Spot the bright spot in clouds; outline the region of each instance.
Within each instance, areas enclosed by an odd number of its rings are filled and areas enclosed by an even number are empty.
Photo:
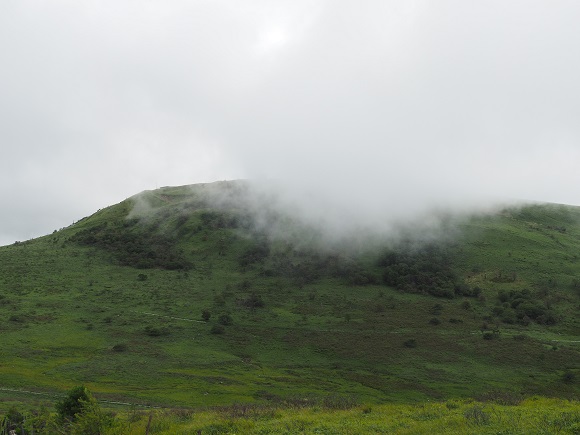
[[[290,35],[283,27],[277,26],[270,26],[260,33],[258,42],[256,45],[255,50],[258,55],[267,55],[272,53],[283,47],[290,39]]]

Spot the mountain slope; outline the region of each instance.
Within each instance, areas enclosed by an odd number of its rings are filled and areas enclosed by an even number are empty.
[[[0,248],[0,303],[5,314],[1,322],[0,387],[53,393],[84,382],[100,397],[135,403],[206,405],[331,394],[378,402],[476,396],[496,391],[578,397],[580,390],[580,325],[577,317],[580,304],[580,209],[542,204],[506,211],[494,216],[478,216],[453,223],[455,237],[423,243],[405,238],[368,249],[326,243],[317,231],[269,206],[272,198],[251,196],[248,185],[238,182],[166,188],[142,193],[45,237]]]

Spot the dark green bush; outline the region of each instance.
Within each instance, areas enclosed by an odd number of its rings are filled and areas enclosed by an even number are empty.
[[[212,334],[216,334],[217,335],[222,334],[225,332],[225,328],[221,325],[220,324],[216,324],[214,325],[213,325],[210,331]]]
[[[262,241],[258,243],[247,248],[240,256],[238,262],[241,267],[245,268],[253,264],[263,262],[267,258],[270,253],[270,248],[266,241]]]
[[[576,378],[576,376],[574,372],[567,370],[562,376],[563,383],[564,382],[570,384],[574,382]]]
[[[156,337],[165,336],[170,334],[170,329],[167,327],[157,326],[155,326],[147,325],[144,330],[147,335],[152,337]]]
[[[496,338],[498,336],[492,332],[488,331],[487,331],[483,333],[482,336],[484,340],[492,340]]]
[[[72,242],[86,246],[92,246],[109,252],[120,265],[134,267],[139,269],[154,268],[173,270],[188,269],[191,265],[180,250],[176,248],[176,238],[158,230],[159,222],[156,221],[148,225],[137,221],[129,224],[125,221],[120,222],[109,222],[81,230],[71,238]]]
[[[251,309],[260,308],[264,307],[264,302],[262,298],[259,294],[253,293],[246,298],[240,301],[240,304],[243,306]]]
[[[471,288],[459,280],[452,268],[452,260],[451,251],[447,245],[433,243],[418,247],[400,247],[396,250],[389,250],[380,257],[378,265],[383,268],[383,282],[387,285],[406,292],[429,294],[437,297],[452,298],[457,295],[474,296]]]
[[[72,421],[84,411],[89,403],[95,400],[87,388],[81,385],[73,388],[63,400],[59,401],[55,405],[58,417],[62,421]]]
[[[440,304],[435,304],[429,309],[429,313],[435,315],[439,315],[441,314],[443,310],[443,306]]]
[[[509,290],[511,291],[502,290],[498,292],[497,298],[503,305],[494,307],[493,311],[495,315],[500,317],[503,322],[510,324],[517,323],[526,325],[533,321],[539,324],[553,325],[557,322],[556,315],[540,300],[538,300],[538,295],[534,295],[527,289],[521,290]]]
[[[407,339],[403,344],[405,347],[410,348],[415,348],[417,347],[417,343],[415,339]]]
[[[222,313],[218,318],[219,325],[220,324],[224,326],[229,326],[233,324],[233,319],[229,314],[225,313]]]

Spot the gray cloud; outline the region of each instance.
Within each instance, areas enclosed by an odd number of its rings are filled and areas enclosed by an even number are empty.
[[[579,204],[577,165],[579,161],[580,65],[579,3],[572,1],[491,1],[485,2],[437,1],[352,2],[332,1],[114,1],[24,1],[0,3],[0,103],[1,185],[0,244],[42,235],[142,190],[164,185],[184,184],[242,177],[277,181],[314,215],[333,209],[342,220],[347,213],[364,220],[407,219],[443,205],[463,209],[500,200],[522,199]]]

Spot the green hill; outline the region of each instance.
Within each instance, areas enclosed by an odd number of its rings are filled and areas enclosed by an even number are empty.
[[[0,320],[0,398],[25,402],[63,392],[78,384],[86,384],[99,399],[126,403],[177,406],[223,405],[238,402],[314,401],[325,397],[374,403],[389,401],[405,402],[473,397],[541,395],[579,399],[580,383],[580,208],[552,205],[534,205],[447,222],[448,236],[419,241],[410,234],[389,240],[339,239],[327,243],[320,232],[269,206],[273,198],[251,196],[244,182],[226,182],[203,185],[164,188],[139,194],[45,237],[0,248],[0,305],[4,314]]]

